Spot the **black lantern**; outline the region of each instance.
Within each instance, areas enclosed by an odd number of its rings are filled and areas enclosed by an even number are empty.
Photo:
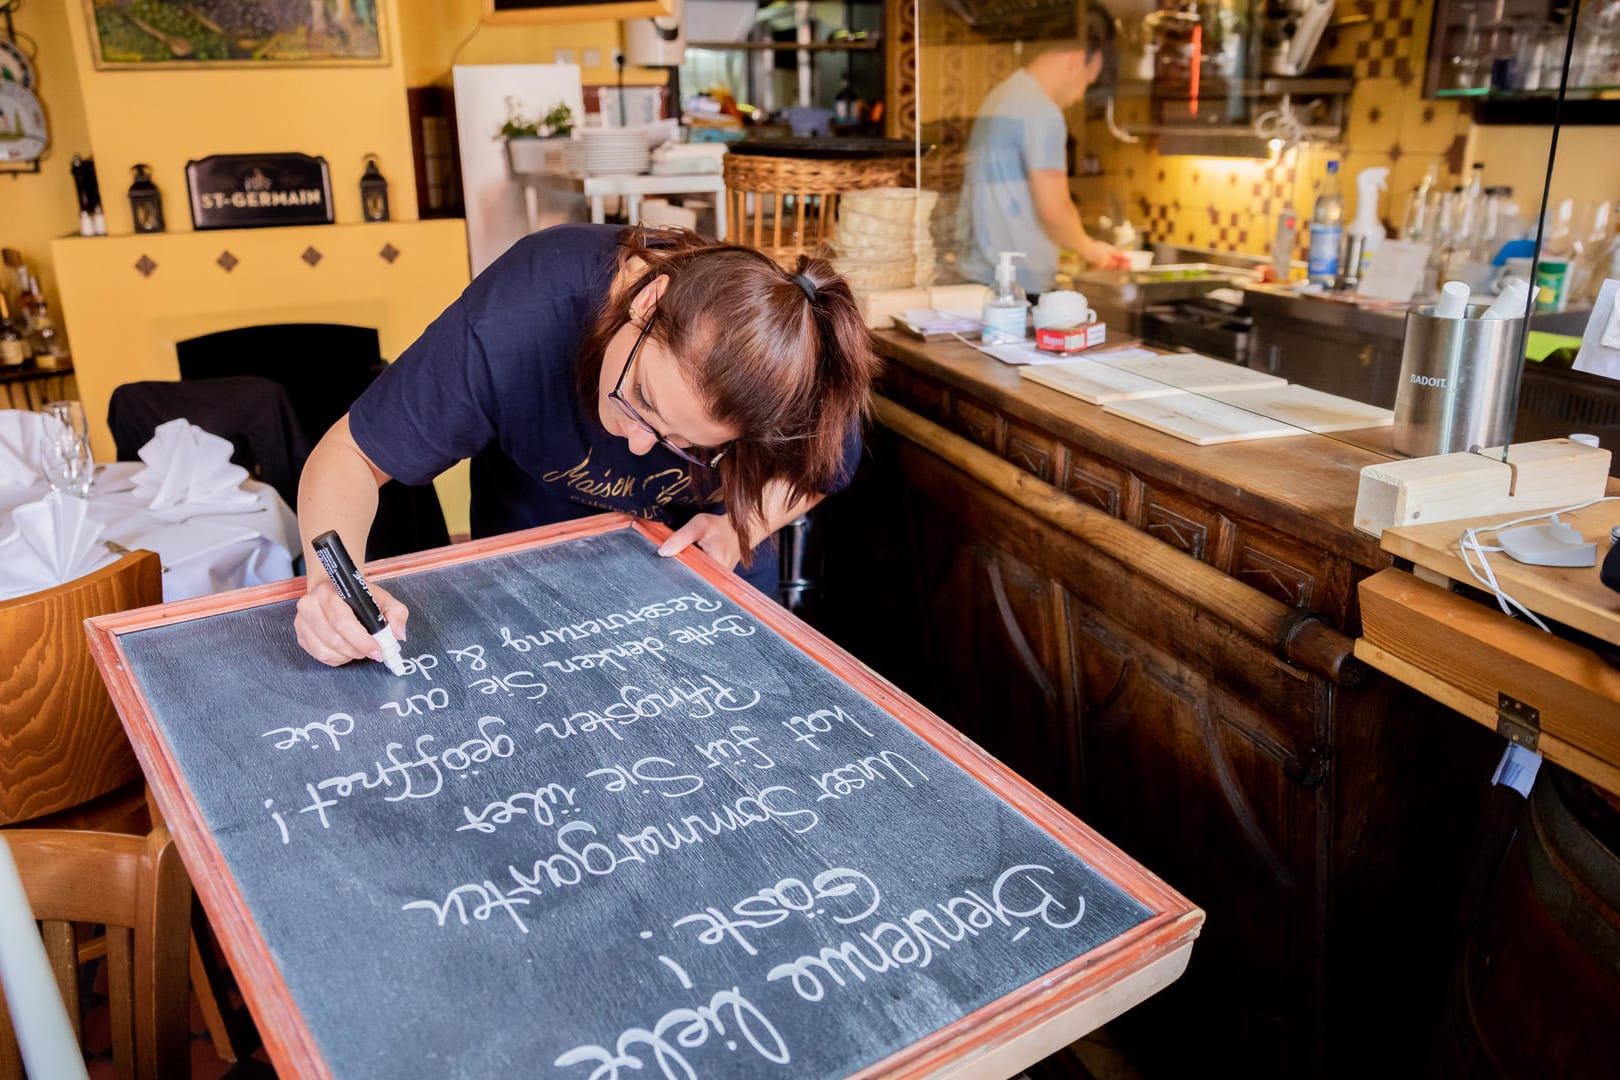
[[[379,171],[375,158],[368,157],[365,171],[359,183],[362,205],[363,220],[370,222],[383,222],[389,220],[388,185],[386,180]]]
[[[161,193],[151,179],[150,166],[143,164],[133,165],[135,177],[129,188],[129,198],[131,207],[134,232],[142,234],[163,232],[165,227]]]

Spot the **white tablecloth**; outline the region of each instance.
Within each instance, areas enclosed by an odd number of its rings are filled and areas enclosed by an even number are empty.
[[[98,467],[88,502],[89,518],[105,526],[103,544],[157,552],[163,566],[163,600],[172,601],[291,577],[299,542],[295,515],[271,486],[249,480],[241,486],[255,496],[252,506],[239,512],[210,512],[207,507],[187,504],[155,512],[133,493],[132,476],[145,467],[142,462],[117,462]],[[0,487],[0,539],[9,535],[14,528],[10,512],[18,506],[45,498],[51,489],[42,481],[27,487]],[[56,582],[30,583],[0,579],[0,600],[50,587]],[[109,545],[107,563],[119,556]]]

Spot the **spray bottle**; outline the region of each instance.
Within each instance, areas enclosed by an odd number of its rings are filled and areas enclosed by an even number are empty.
[[[1023,253],[1017,252],[999,252],[994,294],[983,306],[981,340],[988,344],[1016,342],[1026,340],[1028,301],[1025,291],[1017,279],[1012,259],[1025,257]]]
[[[1347,250],[1340,283],[1342,288],[1353,288],[1359,283],[1374,252],[1386,236],[1378,214],[1378,193],[1385,189],[1389,169],[1385,167],[1372,167],[1361,170],[1357,177],[1358,196],[1356,214],[1347,232]]]

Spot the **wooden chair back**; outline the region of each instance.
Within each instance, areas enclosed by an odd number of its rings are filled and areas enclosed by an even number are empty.
[[[845,192],[898,185],[909,160],[889,159],[846,160],[782,157],[731,152],[724,156],[723,167],[728,199],[728,242],[756,248],[790,270],[800,254],[818,254],[833,237],[839,195]]]
[[[83,623],[89,617],[159,603],[162,599],[161,568],[157,554],[134,551],[108,567],[62,585],[0,603],[0,826],[35,821],[82,805],[139,780],[142,774],[90,653]]]
[[[80,965],[105,956],[115,1075],[121,1080],[170,1080],[190,1076],[190,1043],[187,997],[192,886],[166,829],[160,827],[143,836],[83,831],[13,829],[0,834],[0,841],[9,844],[35,919],[39,921],[56,984],[82,1047],[83,1029]],[[0,1080],[20,1080],[24,1075],[7,1009],[0,1008]],[[82,944],[75,924],[105,925],[104,946]]]

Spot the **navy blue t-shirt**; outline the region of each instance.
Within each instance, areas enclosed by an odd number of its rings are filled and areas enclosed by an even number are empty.
[[[707,478],[660,445],[640,457],[602,427],[593,401],[582,401],[575,381],[580,350],[617,270],[618,227],[569,223],[525,237],[487,268],[352,405],[349,425],[357,445],[385,473],[408,484],[422,484],[463,458],[471,458],[471,530],[475,539],[612,510],[680,526],[699,510],[724,512],[710,492],[697,490]],[[763,591],[775,593],[778,561],[769,541],[756,549],[752,568],[738,571]],[[852,439],[844,475],[851,473],[859,453],[859,439]]]

